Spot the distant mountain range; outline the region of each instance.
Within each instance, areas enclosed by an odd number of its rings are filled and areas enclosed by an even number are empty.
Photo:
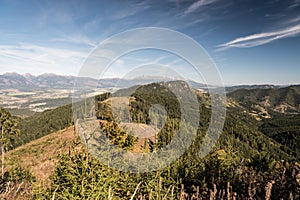
[[[96,85],[99,88],[126,88],[131,87],[137,85],[143,85],[155,82],[172,81],[173,79],[157,76],[143,76],[132,79],[110,78],[106,78],[98,80],[92,78],[86,77],[81,77],[60,75],[48,73],[36,76],[27,73],[23,75],[14,72],[12,73],[6,73],[0,76],[0,89],[17,89],[25,91],[30,91],[40,89],[72,89],[76,81],[76,87],[87,88],[95,88]],[[275,89],[284,88],[283,86],[279,86],[267,84],[262,85],[247,85],[229,86],[225,88],[227,93],[231,93],[235,91],[246,90],[243,92],[259,89]],[[190,80],[187,81],[190,86],[197,89],[201,89],[205,91],[216,86],[208,85]]]
[[[148,84],[154,82],[170,81],[173,80],[163,77],[159,77],[150,76],[140,77],[133,79],[107,78],[98,80],[91,78],[84,77],[66,76],[59,75],[53,74],[43,74],[38,76],[34,76],[30,74],[23,75],[16,73],[6,73],[0,76],[0,89],[17,89],[21,90],[30,91],[38,89],[45,89],[49,88],[56,89],[70,89],[74,87],[76,81],[76,87],[86,88],[95,88],[96,85],[99,88],[110,88],[114,87],[121,88],[125,88],[130,87],[136,85],[141,85]],[[194,81],[188,81],[191,86],[195,88],[206,88],[205,84],[198,83]]]
[[[75,81],[75,77],[71,76],[62,76],[54,74],[43,74],[38,76],[34,76],[30,74],[21,75],[17,73],[6,73],[2,75],[0,75],[0,89],[16,89],[28,91],[39,89],[45,89],[49,88],[60,89],[64,89],[73,88],[74,86]],[[96,80],[89,78],[81,78],[76,81],[81,81],[78,83],[81,83],[86,86],[90,86],[96,84]]]

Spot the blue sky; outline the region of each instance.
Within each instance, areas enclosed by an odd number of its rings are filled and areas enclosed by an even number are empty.
[[[122,1],[110,0],[89,1],[75,0],[71,1],[41,0],[28,0],[24,1],[8,0],[0,0],[0,73],[11,72],[38,74],[49,73],[77,75],[85,59],[102,41],[113,35],[132,28],[151,27],[160,27],[172,29],[183,33],[197,41],[208,53],[217,65],[225,85],[246,84],[299,84],[300,66],[300,0],[209,0],[126,0]],[[117,61],[107,73],[107,77],[122,76],[122,71],[126,71],[128,66],[137,65],[149,66],[154,63],[166,65],[170,67],[175,64],[183,69],[186,65],[177,58],[158,51],[148,52],[135,53]]]

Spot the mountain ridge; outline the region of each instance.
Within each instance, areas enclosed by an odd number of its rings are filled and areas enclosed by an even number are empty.
[[[93,78],[87,77],[78,77],[71,75],[62,75],[51,73],[46,73],[38,75],[33,75],[29,73],[21,74],[14,72],[8,72],[0,75],[0,89],[16,89],[28,91],[32,91],[36,89],[45,89],[49,88],[60,89],[69,89],[73,88],[75,83],[79,87],[96,88],[94,87],[103,88],[109,88],[116,87],[123,88],[130,87],[136,85],[141,85],[148,84],[152,82],[170,81],[174,79],[158,76],[144,76],[136,77],[132,79],[116,78],[103,78],[99,80]],[[227,93],[230,93],[242,89],[252,90],[253,89],[267,89],[287,87],[287,86],[276,85],[270,84],[254,84],[252,85],[246,85],[224,86]],[[202,89],[207,92],[208,87],[217,87],[213,85],[208,85],[204,83],[200,83],[192,80],[186,80],[193,88]]]
[[[130,87],[136,85],[141,85],[148,84],[152,82],[169,81],[173,79],[159,76],[145,76],[137,77],[132,79],[112,78],[105,78],[98,80],[88,77],[78,77],[70,75],[59,75],[51,73],[47,73],[35,76],[31,74],[27,73],[23,75],[19,74],[15,72],[11,72],[0,75],[0,89],[12,89],[27,90],[31,91],[37,89],[45,89],[49,88],[56,89],[70,89],[75,87],[92,88],[110,88],[114,87],[119,88],[123,88]],[[207,85],[193,81],[188,81],[191,85],[198,88],[203,88]]]
[[[294,85],[286,87],[278,88],[256,89],[242,89],[238,90],[228,93],[228,97],[232,98],[239,102],[243,105],[249,109],[252,109],[256,107],[262,107],[272,112],[279,113],[286,113],[293,114],[300,113],[300,85]]]

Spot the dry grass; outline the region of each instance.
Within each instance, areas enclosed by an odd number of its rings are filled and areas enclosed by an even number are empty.
[[[67,152],[68,148],[72,141],[75,137],[74,131],[74,127],[72,126],[68,128],[48,135],[24,145],[11,151],[6,154],[6,169],[8,170],[14,166],[19,165],[28,170],[37,178],[37,182],[42,185],[47,185],[50,183],[49,178],[53,173],[56,165],[57,159],[57,155],[61,152]]]

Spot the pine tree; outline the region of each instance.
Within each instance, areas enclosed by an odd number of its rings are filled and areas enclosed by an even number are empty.
[[[10,113],[5,110],[5,109],[1,107],[0,110],[0,123],[1,139],[1,143],[2,165],[1,164],[2,172],[2,177],[3,179],[4,171],[4,162],[5,150],[8,146],[9,145],[11,136],[19,133],[19,129],[17,129],[17,121],[12,117]]]

